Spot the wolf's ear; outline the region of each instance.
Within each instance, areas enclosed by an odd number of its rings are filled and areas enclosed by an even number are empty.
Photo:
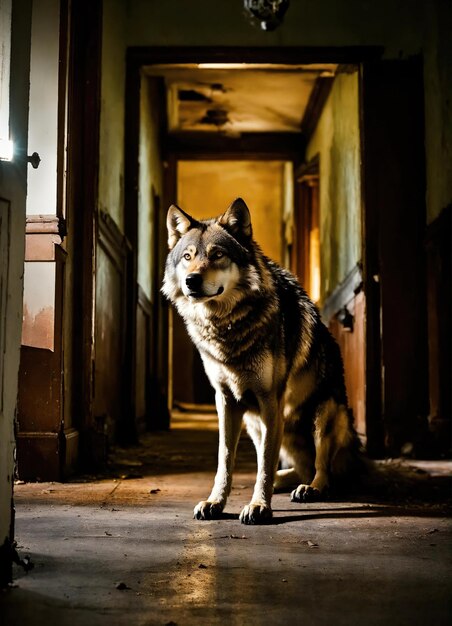
[[[167,216],[168,242],[168,246],[170,250],[174,248],[180,238],[195,224],[195,220],[194,220],[180,208],[173,204],[169,208]]]
[[[236,198],[231,204],[224,214],[219,218],[218,222],[223,226],[235,237],[240,240],[249,240],[252,235],[251,217],[248,207],[242,198]]]

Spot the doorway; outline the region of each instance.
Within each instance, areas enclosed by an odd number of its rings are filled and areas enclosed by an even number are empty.
[[[376,228],[370,189],[372,158],[367,159],[373,128],[379,127],[378,111],[367,101],[368,69],[378,67],[384,77],[383,63],[377,59],[380,52],[370,49],[309,51],[300,49],[275,52],[269,49],[243,50],[220,50],[214,54],[207,50],[130,49],[128,57],[128,81],[137,93],[145,80],[157,81],[159,96],[152,102],[163,125],[158,128],[163,182],[158,241],[166,242],[165,219],[167,207],[174,202],[185,203],[185,197],[179,190],[181,170],[205,168],[202,178],[205,186],[214,175],[215,163],[256,161],[289,163],[297,182],[285,186],[284,201],[290,208],[273,228],[282,241],[281,262],[305,279],[314,295],[324,320],[340,345],[344,355],[348,392],[358,430],[371,453],[377,456],[384,455],[386,431],[382,377],[385,367],[381,351],[380,310],[375,297],[375,276],[379,276],[379,267],[393,259],[375,258],[374,252],[380,231]],[[168,305],[159,299],[155,305],[161,351],[158,373],[162,401],[170,411],[180,391],[173,395],[173,355],[183,330],[173,330]],[[132,184],[140,175],[134,170],[143,120],[138,124],[128,115],[130,131],[126,145],[133,148],[127,159],[131,169],[126,179],[126,192],[133,207],[137,196]],[[299,101],[293,100],[295,89],[268,88],[266,98],[259,98],[259,88],[266,80],[274,85],[278,73],[297,81],[302,75],[309,76],[309,88],[298,91]],[[193,381],[199,380],[199,367],[190,356],[192,364],[177,383],[178,389],[191,390],[186,398],[198,402],[209,400],[204,394],[196,396]],[[295,118],[286,112],[278,129],[267,126],[284,100],[299,106]],[[263,126],[249,126],[251,118],[244,113],[248,102],[256,109],[256,103],[263,102],[265,111]],[[298,185],[309,191],[309,219],[303,223],[298,207]],[[400,161],[395,167],[394,184],[402,190],[404,181]],[[156,275],[162,278],[166,251],[163,243],[159,249],[159,267]],[[223,206],[208,206],[203,197],[202,208],[211,215],[222,211]],[[131,91],[128,113],[138,112],[137,97]],[[252,98],[240,97],[239,85],[251,85]],[[200,200],[193,200],[193,210],[189,205],[182,208],[199,215]],[[380,181],[376,181],[382,203],[387,192]],[[422,144],[422,133],[412,127],[417,146]],[[314,177],[303,171],[317,161]],[[412,75],[409,79],[419,87],[419,79]],[[416,234],[413,250],[421,245]],[[406,73],[406,65],[401,61],[400,73]],[[417,417],[410,415],[411,427]],[[135,219],[133,212],[129,218],[132,225]]]

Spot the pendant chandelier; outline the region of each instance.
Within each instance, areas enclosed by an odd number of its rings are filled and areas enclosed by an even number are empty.
[[[251,16],[253,22],[259,23],[261,29],[267,31],[275,30],[281,23],[286,12],[289,6],[289,0],[244,0],[244,8]]]

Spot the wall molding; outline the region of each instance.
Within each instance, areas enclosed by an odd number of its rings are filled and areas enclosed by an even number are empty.
[[[333,86],[334,76],[323,77],[319,76],[315,82],[308,101],[301,124],[301,131],[307,144],[312,136],[319,120],[325,104]]]
[[[356,295],[363,289],[362,265],[358,262],[347,275],[344,280],[340,283],[326,299],[321,309],[322,320],[327,324],[342,308],[351,302],[355,295]]]
[[[152,317],[152,304],[149,298],[139,283],[137,285],[137,301],[138,305],[143,311],[147,316]]]
[[[98,229],[98,235],[97,240],[117,268],[121,273],[125,273],[125,263],[129,252],[131,248],[129,243],[125,235],[121,231],[111,216],[107,213],[99,210]]]

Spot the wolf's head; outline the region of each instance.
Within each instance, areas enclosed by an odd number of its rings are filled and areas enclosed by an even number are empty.
[[[222,215],[214,219],[198,221],[173,204],[169,209],[167,219],[169,252],[162,291],[173,302],[183,298],[193,303],[204,303],[213,301],[224,302],[232,297],[233,293],[250,273],[244,270],[249,264],[252,244],[252,229],[249,209],[242,199],[238,197]]]

